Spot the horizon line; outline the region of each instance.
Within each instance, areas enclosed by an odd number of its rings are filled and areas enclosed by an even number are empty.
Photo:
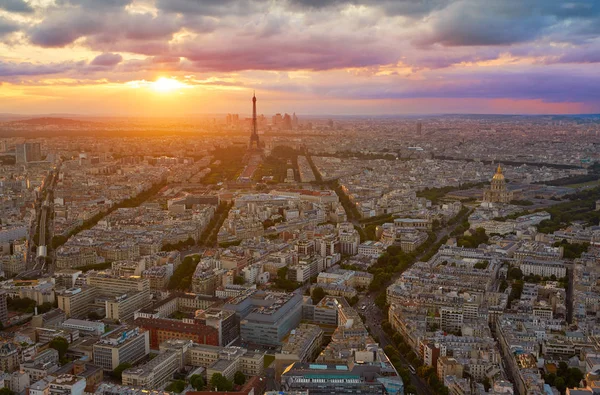
[[[533,116],[537,117],[550,116],[600,116],[600,112],[580,113],[495,113],[487,112],[483,113],[471,112],[463,112],[417,113],[396,114],[392,113],[382,114],[372,114],[366,113],[362,114],[322,113],[308,113],[304,114],[295,112],[297,116],[310,117],[353,117],[357,118],[380,117],[416,117],[420,116],[425,117],[454,116]],[[114,115],[104,114],[59,113],[0,113],[0,117],[28,117],[32,119],[39,118],[61,118],[74,117],[97,118],[178,118],[200,117],[225,116],[231,114],[237,114],[248,118],[252,118],[252,113],[247,114],[236,112],[228,113],[201,113],[178,115],[127,114],[129,115],[119,114]],[[288,114],[285,112],[278,112],[271,114],[258,114],[264,116],[272,116],[278,114]]]

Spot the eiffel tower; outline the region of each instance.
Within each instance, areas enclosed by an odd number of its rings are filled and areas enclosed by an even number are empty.
[[[260,144],[259,137],[257,131],[257,121],[256,104],[257,98],[256,100],[255,92],[252,99],[253,105],[252,130],[252,133],[250,137],[250,140],[249,147],[252,151],[254,144],[256,149],[260,149]]]

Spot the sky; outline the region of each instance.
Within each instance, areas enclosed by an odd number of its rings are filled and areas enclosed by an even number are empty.
[[[180,116],[209,113],[250,113],[252,92],[257,91],[259,113],[337,114],[346,115],[473,113],[545,114],[572,113],[600,113],[600,0],[186,0],[0,0],[0,113],[37,114],[61,113],[116,116]]]

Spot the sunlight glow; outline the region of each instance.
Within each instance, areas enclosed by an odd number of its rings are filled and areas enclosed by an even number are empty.
[[[152,89],[158,92],[165,93],[175,90],[187,87],[189,86],[175,79],[162,77],[157,80],[151,84]]]

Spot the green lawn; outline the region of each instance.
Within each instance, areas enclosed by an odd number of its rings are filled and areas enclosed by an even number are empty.
[[[600,185],[600,180],[594,180],[592,181],[591,181],[583,183],[566,185],[566,187],[573,188],[577,188],[589,186],[596,186]]]

